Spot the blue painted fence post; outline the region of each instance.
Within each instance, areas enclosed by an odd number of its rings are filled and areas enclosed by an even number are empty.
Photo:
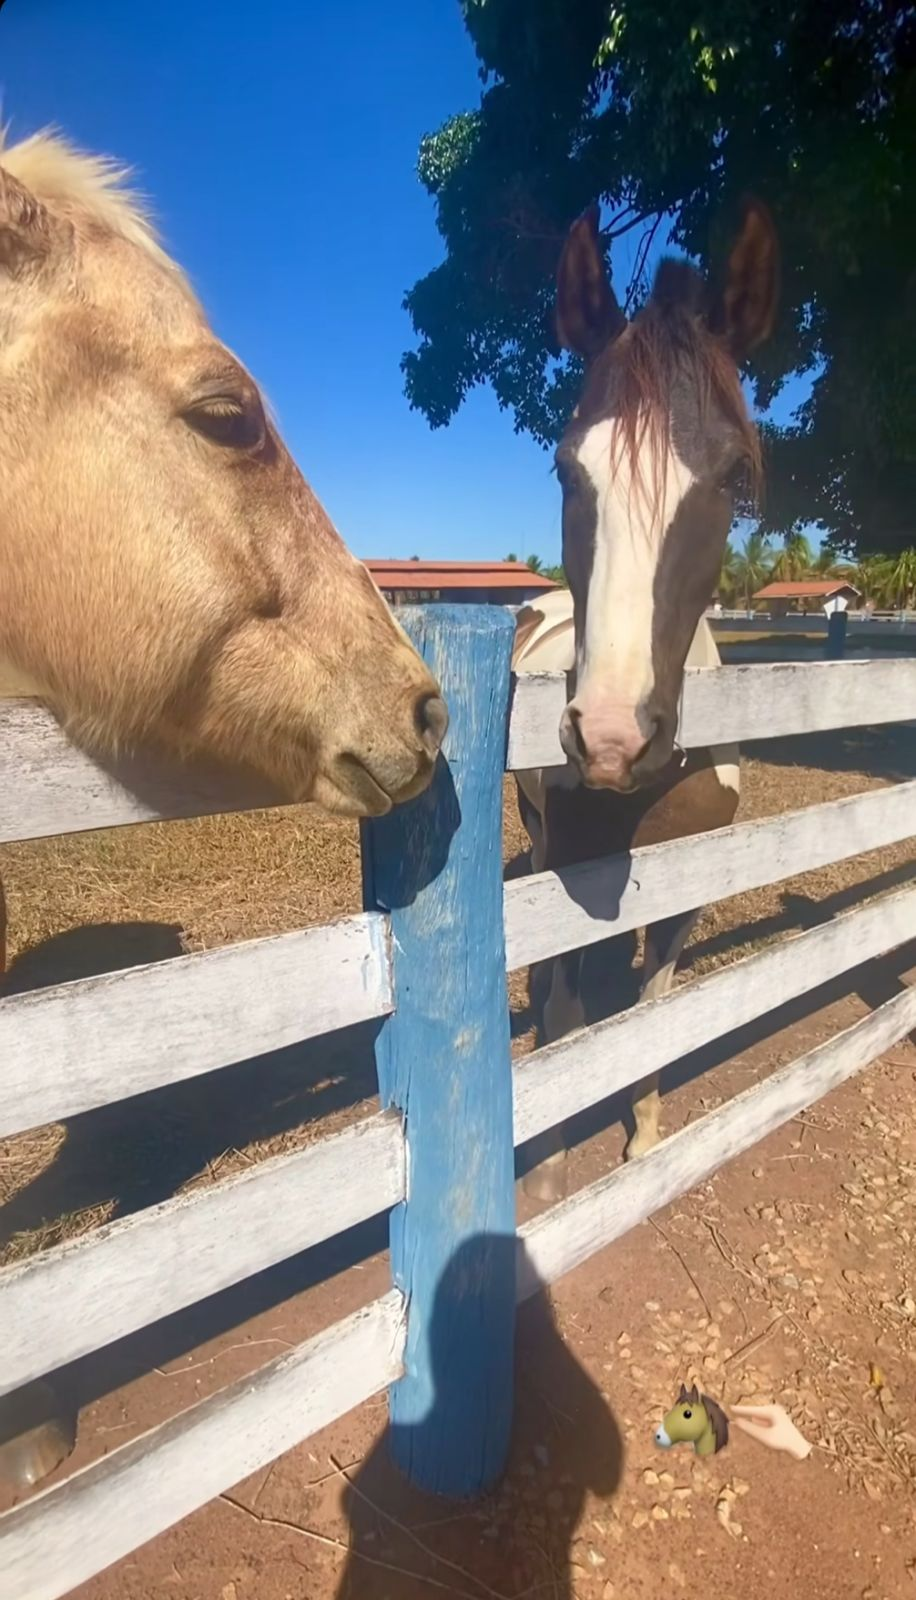
[[[430,1491],[458,1496],[479,1494],[501,1474],[507,1456],[513,1407],[514,1255],[515,1208],[510,1048],[503,919],[502,852],[502,793],[513,620],[501,606],[435,606],[400,609],[399,619],[442,685],[451,721],[432,787],[417,800],[363,826],[364,897],[367,908],[389,911],[396,1010],[380,1033],[377,1058],[382,1106],[398,1108],[404,1116],[408,1155],[408,1200],[391,1214],[392,1275],[409,1304],[404,1376],[390,1393],[391,1450],[412,1482]]]
[[[847,628],[847,615],[845,611],[837,610],[828,614],[827,621],[828,626],[826,650],[826,659],[831,660],[843,659],[845,655]]]

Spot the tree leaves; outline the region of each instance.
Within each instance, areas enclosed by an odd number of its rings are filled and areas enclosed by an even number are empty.
[[[403,361],[407,397],[436,427],[448,423],[473,385],[488,382],[521,427],[547,446],[555,441],[575,401],[579,369],[556,354],[551,317],[554,269],[566,230],[588,203],[601,198],[607,215],[607,238],[670,212],[675,243],[704,265],[719,259],[742,192],[759,192],[775,212],[784,258],[783,305],[778,329],[748,369],[758,405],[768,405],[792,372],[815,373],[813,395],[794,422],[769,430],[770,478],[764,525],[779,532],[814,521],[844,549],[899,549],[912,538],[916,467],[916,13],[886,0],[733,0],[688,13],[673,0],[462,0],[486,88],[478,110],[460,112],[422,142],[418,171],[435,204],[447,258],[405,297],[419,342]]]

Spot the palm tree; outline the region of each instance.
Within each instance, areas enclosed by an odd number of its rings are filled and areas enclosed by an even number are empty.
[[[721,564],[719,578],[717,587],[719,600],[726,604],[734,605],[741,587],[739,573],[740,555],[730,540],[726,544]]]
[[[911,609],[916,585],[916,548],[910,547],[901,551],[890,566],[888,579],[891,597],[901,610]]]
[[[752,597],[770,579],[772,562],[768,536],[757,530],[748,533],[743,546],[737,552],[735,576],[738,593],[742,595],[749,611]]]
[[[568,582],[564,567],[562,565],[548,566],[543,569],[544,575],[554,583],[563,588],[568,588]]]
[[[508,563],[512,563],[514,564],[518,562],[518,557],[515,552],[511,552],[504,557],[504,560]]]
[[[878,607],[886,603],[891,599],[890,584],[892,565],[886,556],[872,555],[862,559],[855,568],[852,581],[862,594],[864,600],[872,602]]]
[[[820,549],[813,563],[812,573],[821,578],[835,578],[847,581],[856,586],[856,569],[854,563],[842,559],[838,559],[835,551],[825,544]]]
[[[770,575],[774,581],[793,582],[801,581],[810,575],[814,562],[813,552],[805,535],[799,532],[792,531],[784,535],[782,548],[773,560],[770,570]]]
[[[543,573],[543,564],[541,558],[536,555],[529,555],[525,560],[525,564],[533,573],[538,574]]]

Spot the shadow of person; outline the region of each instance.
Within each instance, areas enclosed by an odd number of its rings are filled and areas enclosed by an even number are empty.
[[[390,1427],[358,1469],[347,1477],[343,1504],[350,1528],[349,1552],[335,1600],[426,1600],[443,1591],[468,1597],[541,1592],[555,1600],[572,1600],[575,1569],[580,1564],[575,1545],[588,1500],[605,1503],[616,1493],[622,1470],[622,1435],[600,1390],[571,1352],[559,1330],[550,1302],[515,1238],[489,1235],[467,1239],[449,1262],[437,1290],[429,1327],[434,1399],[426,1415],[414,1425]],[[454,1379],[456,1343],[456,1288],[474,1281],[473,1263],[484,1249],[507,1285],[517,1279],[539,1291],[520,1309],[516,1324],[514,1401],[508,1467],[481,1498],[460,1500],[434,1496],[411,1486],[391,1458],[429,1464],[436,1452],[448,1451],[462,1427],[460,1390]],[[497,1387],[490,1395],[490,1434],[499,1436],[513,1401]],[[487,1392],[485,1384],[478,1395],[466,1395],[466,1416]],[[481,1459],[492,1453],[482,1444]]]

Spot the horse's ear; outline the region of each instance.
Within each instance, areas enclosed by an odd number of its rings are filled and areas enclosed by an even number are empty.
[[[777,234],[769,209],[756,199],[747,197],[743,203],[743,222],[727,261],[720,291],[716,297],[710,320],[713,330],[725,338],[736,360],[741,361],[769,336],[775,323],[779,292],[780,254]]]
[[[557,272],[557,294],[555,314],[556,331],[560,345],[590,361],[612,340],[617,337],[626,325],[626,320],[612,289],[599,236],[599,207],[594,205],[581,215],[570,228],[562,252]]]
[[[49,253],[53,240],[52,223],[46,208],[16,179],[0,165],[0,272],[15,275]]]
[[[689,1403],[689,1396],[685,1385],[682,1382],[679,1394],[677,1398],[676,1404]]]
[[[700,1404],[700,1397],[697,1385],[694,1384],[688,1397],[691,1404],[696,1405]]]

